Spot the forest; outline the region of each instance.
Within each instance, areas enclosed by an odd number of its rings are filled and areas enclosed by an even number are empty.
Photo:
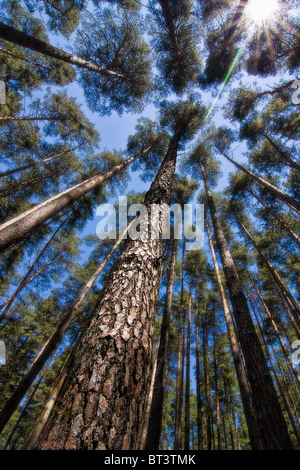
[[[297,0],[0,0],[0,450],[215,451],[300,450],[300,156],[299,152],[300,60],[300,9]],[[189,229],[180,234],[171,211],[169,237],[163,237],[165,210],[175,204],[180,221],[192,207]],[[104,223],[109,206],[116,213],[116,231],[109,232],[110,222]],[[202,230],[202,245],[195,249],[191,241],[197,230]],[[152,225],[151,208],[158,205],[163,208]],[[204,214],[198,227],[193,209],[201,207]],[[99,235],[99,222],[106,227],[104,235]],[[125,204],[128,218],[121,217]]]

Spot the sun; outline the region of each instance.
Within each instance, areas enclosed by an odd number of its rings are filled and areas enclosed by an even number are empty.
[[[278,10],[279,6],[278,0],[250,0],[246,8],[245,12],[249,19],[251,19],[255,23],[259,25],[264,23],[273,16],[276,11]]]

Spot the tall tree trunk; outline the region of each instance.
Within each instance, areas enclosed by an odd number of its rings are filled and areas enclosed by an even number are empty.
[[[150,413],[153,397],[154,385],[156,373],[157,365],[157,354],[154,363],[149,391],[147,398],[147,403],[145,411],[145,415],[142,434],[141,438],[140,449],[141,450],[145,450],[146,446],[148,430],[149,419]]]
[[[127,79],[124,75],[103,68],[98,65],[66,52],[53,46],[43,41],[5,24],[0,21],[0,38],[26,48],[40,53],[44,55],[85,69],[102,74],[111,78],[119,78],[125,80]]]
[[[30,169],[49,162],[53,160],[61,157],[69,153],[70,153],[84,144],[85,143],[84,141],[72,148],[58,154],[48,157],[45,158],[39,161],[33,162],[27,165],[22,166],[17,168],[0,173],[0,177],[4,177]]]
[[[200,389],[200,360],[199,329],[199,325],[200,321],[199,316],[198,293],[197,288],[197,283],[196,285],[195,291],[196,307],[195,323],[196,343],[196,382],[197,404],[197,438],[198,450],[202,450],[202,405]]]
[[[51,217],[55,215],[63,209],[71,204],[90,191],[91,191],[139,158],[139,157],[148,153],[151,147],[148,147],[147,149],[129,158],[123,162],[115,166],[110,170],[102,174],[99,174],[80,183],[54,196],[23,213],[6,222],[0,226],[0,254],[17,242],[21,240],[29,233]]]
[[[214,341],[213,346],[213,350],[214,372],[215,393],[216,409],[216,415],[217,437],[217,442],[218,450],[221,450],[221,438],[220,417],[219,397],[218,380],[218,369],[217,365],[216,348],[216,319],[214,315],[214,328],[213,335]]]
[[[291,360],[291,355],[287,349],[279,330],[279,329],[274,319],[259,290],[252,276],[248,270],[246,270],[248,276],[252,285],[256,292],[262,304],[267,315],[271,322],[273,328],[280,344],[282,351],[286,361],[288,367],[292,373],[294,377],[294,381],[296,382],[296,388],[298,383],[300,386],[300,381],[297,370],[295,366]]]
[[[209,229],[208,220],[205,224],[212,256],[213,262],[224,314],[230,346],[237,378],[244,412],[246,420],[249,437],[252,449],[255,450],[261,450],[262,446],[259,429],[255,413],[253,407],[247,379],[244,370],[237,337],[232,319],[230,308],[222,281],[213,243]]]
[[[274,149],[277,153],[277,157],[279,154],[279,158],[280,162],[289,167],[298,171],[300,171],[300,165],[293,161],[286,152],[284,152],[274,140],[266,133],[262,131],[257,132],[266,139]]]
[[[218,151],[228,160],[232,163],[239,169],[248,175],[261,185],[268,189],[273,195],[281,200],[299,214],[300,214],[300,202],[296,199],[284,192],[261,177],[258,176],[232,159],[226,154],[218,148]]]
[[[300,237],[284,222],[282,218],[278,216],[275,212],[266,205],[261,198],[260,198],[249,188],[247,188],[247,190],[253,197],[257,199],[258,203],[259,201],[267,211],[269,213],[273,216],[287,233],[297,244],[300,248]]]
[[[126,450],[134,448],[140,440],[143,428],[143,418],[147,392],[151,381],[152,359],[152,337],[156,303],[158,294],[161,271],[163,241],[161,237],[162,229],[161,223],[157,226],[159,239],[146,237],[136,240],[127,240],[123,251],[119,256],[111,272],[103,291],[98,311],[93,318],[74,355],[69,372],[58,398],[72,417],[66,426],[62,427],[56,415],[51,414],[47,423],[37,444],[38,449],[100,449]],[[156,177],[145,197],[145,204],[150,218],[151,204],[168,204],[174,176],[179,138],[176,134],[171,140],[168,151]]]
[[[264,261],[271,275],[282,292],[289,306],[290,310],[297,325],[300,329],[300,309],[297,303],[279,274],[270,261],[265,253],[260,247],[254,238],[246,227],[239,218],[235,216],[236,220],[248,238],[249,238],[259,254]]]
[[[205,186],[208,206],[211,214],[216,239],[222,262],[224,272],[232,306],[233,313],[238,331],[239,340],[245,359],[248,378],[252,392],[253,404],[261,434],[264,450],[291,449],[291,444],[286,423],[284,419],[274,385],[266,362],[261,345],[256,333],[255,329],[245,296],[238,276],[237,271],[221,226],[213,198],[211,193],[206,171],[200,159],[199,163]]]
[[[171,260],[165,301],[161,329],[159,346],[157,356],[157,363],[154,388],[149,420],[146,450],[158,450],[161,433],[162,420],[164,396],[164,391],[166,383],[167,351],[168,353],[169,332],[172,304],[174,280],[178,241],[173,238],[172,245]]]
[[[207,312],[206,307],[203,313],[202,320],[203,344],[203,351],[204,373],[205,395],[205,405],[206,403],[205,412],[206,438],[206,450],[212,450],[211,422],[211,414],[210,393],[210,389],[209,366],[209,352],[208,345],[209,347],[208,337]]]
[[[190,450],[190,352],[191,330],[191,323],[192,301],[192,277],[190,281],[189,297],[188,318],[187,333],[186,356],[186,372],[185,405],[185,433],[184,446],[184,450]]]
[[[133,220],[123,233],[117,240],[109,253],[105,257],[94,272],[93,274],[81,290],[73,305],[63,314],[61,319],[54,331],[45,343],[33,362],[31,366],[11,396],[7,401],[0,413],[0,434],[27,392],[32,383],[43,368],[46,362],[56,349],[63,339],[67,329],[74,319],[79,308],[82,304],[86,296],[94,284],[107,263],[122,241],[124,233],[133,224]]]
[[[175,420],[174,443],[174,450],[181,450],[182,430],[182,414],[183,392],[183,373],[183,361],[184,357],[183,350],[184,352],[183,345],[184,330],[183,313],[184,315],[183,308],[184,280],[184,269],[185,247],[185,243],[183,243],[182,250],[181,273],[181,290],[180,297],[179,320],[179,333],[178,342],[177,363],[176,386],[176,397]]]

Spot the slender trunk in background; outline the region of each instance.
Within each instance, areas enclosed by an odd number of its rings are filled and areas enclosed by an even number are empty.
[[[54,47],[43,41],[5,24],[0,21],[0,38],[10,42],[53,58],[88,70],[102,74],[111,78],[120,78],[126,80],[126,79],[123,75],[113,71],[107,70],[93,63]]]
[[[271,365],[271,369],[275,379],[278,389],[286,410],[295,435],[297,441],[300,446],[300,437],[298,429],[295,423],[293,414],[291,410],[290,405],[288,401],[282,386],[275,367],[273,359],[269,351],[267,343],[259,320],[251,300],[251,298],[249,298],[252,308],[260,333],[265,349],[266,353]],[[283,380],[285,381],[285,375],[281,370]],[[280,363],[277,360],[277,365],[281,371]],[[275,353],[276,360],[277,357]]]
[[[247,378],[245,374],[240,351],[239,344],[231,314],[230,308],[222,281],[213,243],[210,232],[210,231],[207,219],[205,223],[207,233],[214,266],[215,273],[217,281],[222,304],[229,341],[240,392],[251,446],[253,450],[262,450],[262,445],[260,437],[260,433],[255,413],[253,407]]]
[[[266,180],[258,176],[232,159],[218,148],[218,150],[221,154],[238,168],[252,178],[261,185],[268,189],[273,195],[281,200],[299,214],[300,214],[300,202],[296,199],[286,193],[285,193],[275,186],[270,183]]]
[[[238,331],[239,340],[245,359],[247,374],[252,393],[253,404],[261,434],[262,441],[264,450],[287,450],[292,448],[291,442],[289,436],[287,426],[282,413],[279,401],[264,355],[260,342],[255,329],[245,295],[244,295],[235,265],[222,229],[210,188],[205,168],[199,158],[199,163],[205,186],[207,201],[213,223],[216,240],[220,254],[227,285],[231,301],[233,313]]]
[[[17,242],[21,241],[26,235],[38,227],[43,223],[80,198],[97,187],[104,182],[125,168],[139,158],[139,157],[148,153],[151,147],[148,148],[132,157],[131,157],[104,173],[99,174],[63,191],[23,213],[4,223],[0,227],[0,253],[5,251]]]
[[[269,213],[273,216],[282,227],[291,237],[297,244],[300,248],[300,237],[286,224],[282,218],[278,216],[275,212],[266,205],[261,198],[260,198],[249,188],[247,188],[247,190],[267,211]]]
[[[216,418],[217,434],[217,438],[218,450],[221,450],[221,439],[220,418],[219,399],[218,378],[218,369],[217,365],[216,348],[216,319],[214,315],[214,325],[213,336],[214,340],[213,347],[214,372],[215,391],[216,411]]]
[[[268,257],[265,253],[260,247],[254,238],[249,231],[241,221],[235,216],[237,222],[245,233],[248,238],[249,238],[259,254],[264,261],[271,275],[282,292],[289,306],[290,310],[297,325],[300,329],[300,309],[297,303],[279,274],[270,261]]]
[[[183,351],[184,350],[183,343],[184,334],[183,329],[183,305],[184,283],[184,269],[185,247],[185,243],[183,243],[182,250],[181,273],[181,290],[180,297],[179,320],[179,335],[178,340],[177,363],[176,388],[176,396],[175,419],[174,446],[174,450],[181,450],[182,432],[182,414],[183,392],[183,382],[182,378],[183,364],[183,360],[184,356]]]
[[[4,450],[6,450],[10,443],[15,433],[19,426],[21,421],[27,412],[28,409],[30,405],[31,405],[36,392],[37,391],[44,376],[49,367],[54,355],[54,353],[53,353],[49,360],[48,364],[47,365],[40,376],[32,392],[28,398],[26,403],[19,417],[13,427],[11,431],[3,449]]]
[[[123,232],[110,251],[99,265],[85,285],[81,290],[73,305],[63,314],[61,319],[54,331],[44,344],[42,348],[35,358],[31,366],[11,396],[7,401],[0,413],[0,433],[1,433],[15,411],[31,385],[44,366],[46,362],[62,341],[69,326],[74,319],[77,312],[84,300],[86,296],[96,281],[98,277],[122,241],[123,239],[124,232]],[[125,231],[133,224],[133,220],[128,226]],[[53,238],[56,233],[52,236]]]
[[[206,403],[205,412],[206,438],[206,450],[212,450],[212,446],[211,423],[211,415],[210,392],[209,367],[208,331],[207,318],[207,308],[205,305],[205,309],[203,313],[202,320],[203,344],[203,352],[204,374],[205,396],[205,405]]]
[[[61,157],[69,153],[70,153],[84,144],[86,142],[81,142],[81,143],[74,147],[58,154],[48,157],[47,157],[42,160],[20,167],[19,167],[15,169],[6,171],[2,173],[0,173],[0,177],[4,177],[30,169],[38,166],[53,160]]]
[[[258,131],[258,133],[266,139],[274,149],[277,153],[277,158],[279,155],[279,158],[280,162],[289,167],[295,170],[300,171],[300,165],[298,164],[290,158],[288,154],[282,150],[276,142],[266,133],[262,131]]]
[[[190,450],[190,352],[191,330],[191,323],[192,301],[192,278],[190,281],[189,297],[188,318],[187,336],[186,355],[186,372],[185,405],[185,433],[184,446],[184,450]]]
[[[15,291],[1,306],[0,304],[0,310],[5,308],[0,317],[0,323],[3,321],[17,296],[26,286],[52,263],[57,257],[61,252],[55,255],[55,257],[47,263],[42,266],[37,272],[31,275],[33,271],[38,264],[41,258],[50,245],[57,234],[61,229],[64,224],[65,224],[66,220],[64,220],[50,238],[44,247],[26,273],[17,289]]]
[[[165,301],[160,335],[160,339],[157,357],[157,364],[156,371],[153,394],[153,399],[151,405],[149,420],[146,446],[146,450],[158,450],[161,433],[163,411],[164,391],[166,384],[166,377],[167,357],[169,338],[169,332],[171,315],[175,269],[177,254],[178,241],[173,238],[172,245],[171,260]]]
[[[197,404],[197,438],[198,450],[202,450],[202,412],[201,407],[202,407],[200,387],[200,361],[199,328],[200,321],[199,314],[198,291],[197,286],[197,282],[195,289],[196,309],[195,322],[196,344],[196,382]]]
[[[145,450],[148,430],[148,426],[151,407],[153,396],[155,378],[157,366],[157,355],[154,362],[154,364],[152,374],[150,387],[147,399],[147,403],[145,412],[145,416],[144,420],[143,429],[140,446],[140,450]]]
[[[157,299],[160,283],[163,244],[161,221],[156,226],[158,238],[152,238],[152,233],[137,240],[128,239],[122,252],[117,259],[104,287],[98,309],[81,340],[72,361],[69,371],[58,398],[71,417],[67,425],[62,427],[58,418],[52,412],[37,444],[36,449],[70,450],[74,449],[97,450],[130,450],[139,445],[143,429],[143,420],[147,394],[150,385],[153,362],[152,339]],[[169,204],[175,170],[179,136],[175,135],[170,142],[168,151],[155,179],[145,197],[145,204],[148,210],[148,223],[150,220],[150,212],[152,204]]]

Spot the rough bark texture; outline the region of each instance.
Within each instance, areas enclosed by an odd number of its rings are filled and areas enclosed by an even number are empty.
[[[98,310],[75,351],[70,369],[57,401],[64,409],[64,419],[51,414],[36,447],[40,449],[92,449],[125,450],[138,448],[143,428],[143,421],[146,398],[151,379],[152,359],[152,337],[155,309],[160,282],[163,240],[149,238],[128,241],[113,268],[106,284]],[[171,141],[168,152],[154,181],[145,198],[145,203],[149,208],[152,203],[160,204],[164,203],[168,204],[175,170],[178,140],[176,135]]]
[[[199,159],[199,163],[203,177],[207,197],[207,201],[213,223],[216,240],[220,254],[227,285],[238,333],[239,340],[245,359],[247,374],[252,393],[253,405],[256,415],[264,450],[287,450],[292,448],[286,423],[284,419],[276,392],[263,352],[261,345],[256,333],[245,295],[244,295],[234,262],[232,257],[219,220],[213,198],[211,193],[205,168]]]
[[[169,332],[172,304],[175,268],[177,253],[177,248],[178,242],[175,238],[172,242],[172,250],[170,268],[165,302],[161,328],[159,346],[157,356],[157,362],[155,380],[148,427],[146,450],[158,450],[161,433],[163,411],[164,391],[166,383],[166,378],[167,358],[168,348]]]
[[[115,166],[110,170],[102,174],[99,174],[72,187],[54,196],[12,219],[0,226],[0,254],[22,239],[29,233],[51,217],[55,215],[63,209],[71,204],[90,191],[91,191],[136,160],[139,157],[150,151],[150,146],[142,152],[129,158],[123,162]]]

